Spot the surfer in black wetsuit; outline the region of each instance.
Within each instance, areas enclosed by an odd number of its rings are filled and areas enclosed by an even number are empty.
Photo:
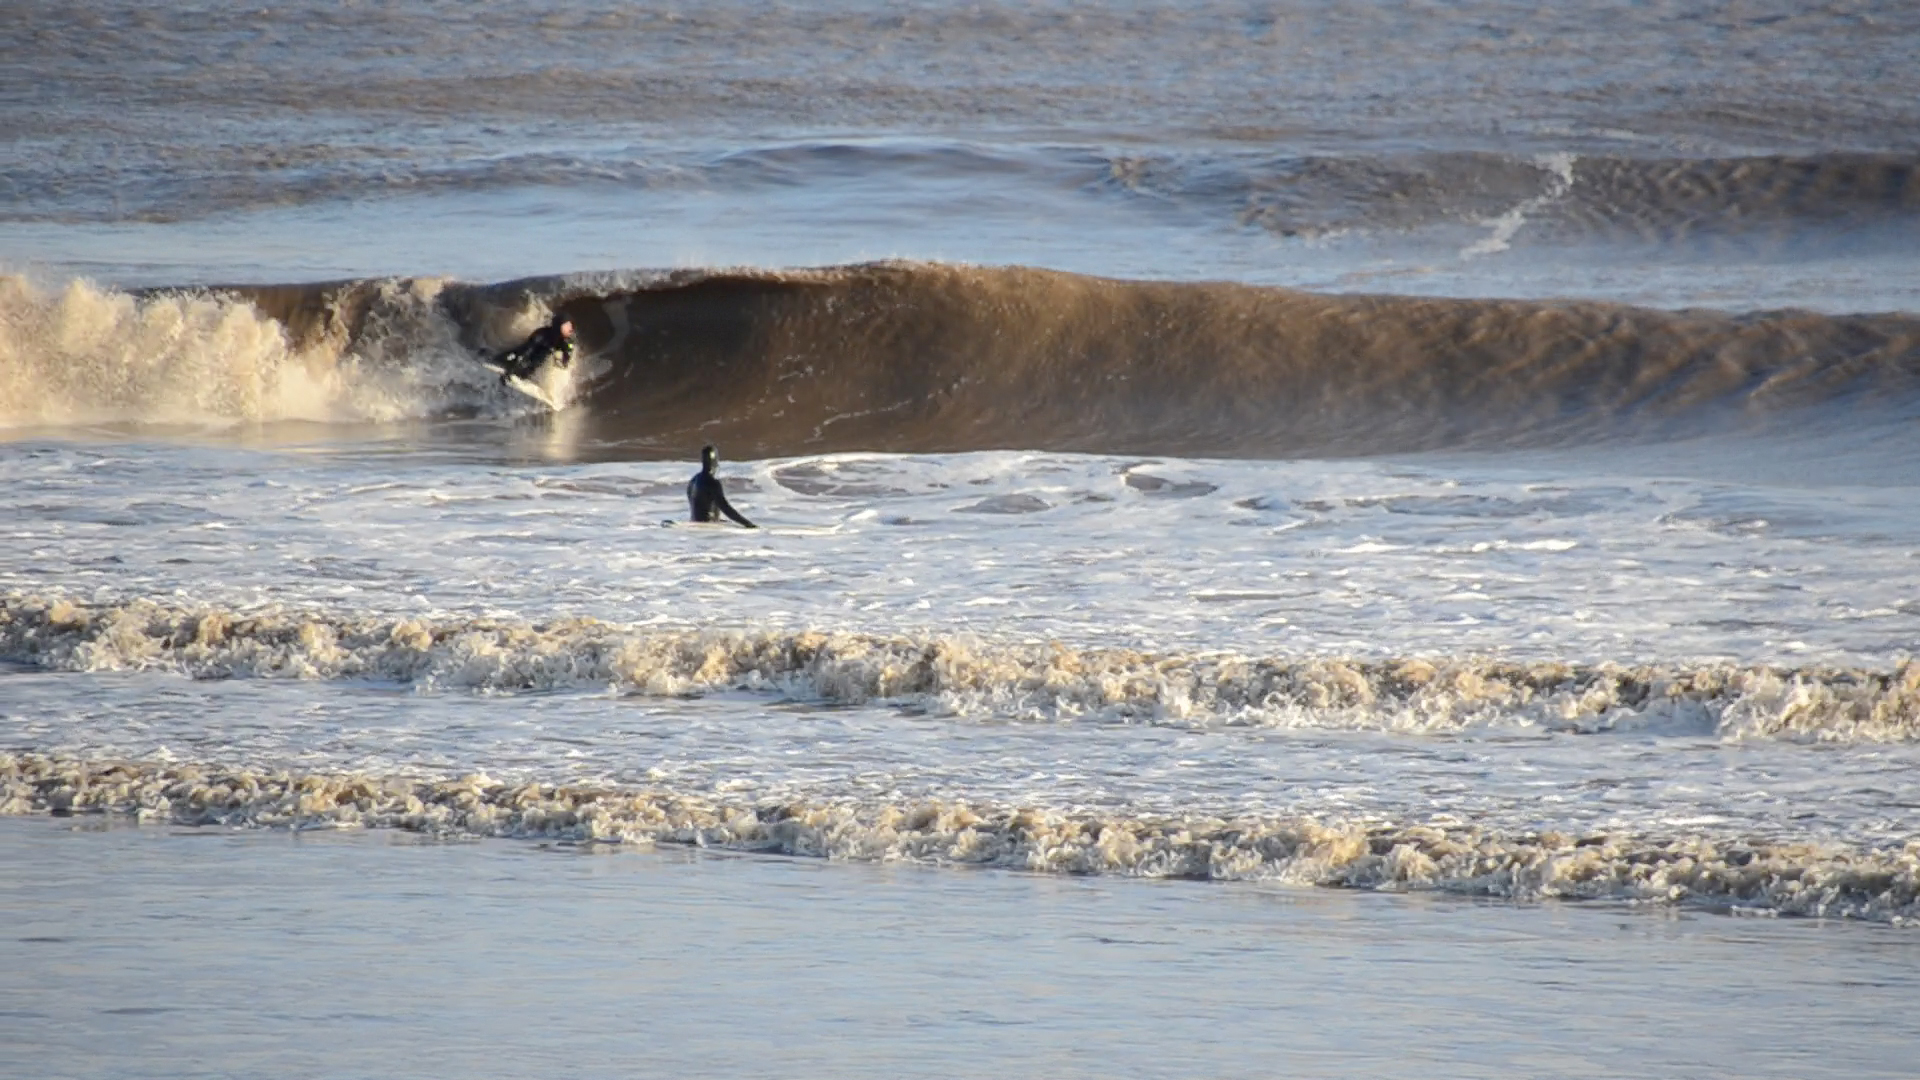
[[[716,510],[745,528],[757,527],[734,509],[726,499],[721,482],[714,472],[717,462],[717,450],[709,444],[703,448],[701,453],[702,469],[689,482],[687,490],[692,522],[712,522],[717,520]]]
[[[570,364],[574,351],[574,330],[570,319],[562,313],[556,312],[549,323],[533,332],[525,342],[498,355],[492,364],[500,370],[503,384],[509,376],[528,380],[539,367],[550,359],[564,369]]]

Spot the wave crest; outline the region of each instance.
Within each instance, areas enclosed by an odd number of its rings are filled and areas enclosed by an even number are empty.
[[[769,457],[852,450],[936,452],[1007,448],[1194,456],[1326,456],[1444,448],[1561,445],[1738,430],[1793,416],[1792,430],[1857,427],[1863,404],[1901,418],[1920,412],[1920,319],[1900,315],[1674,312],[1586,302],[1535,302],[1322,294],[1232,284],[1120,281],[1025,268],[889,263],[799,271],[691,271],[626,279],[555,278],[446,289],[440,303],[470,348],[497,339],[500,316],[537,304],[565,310],[579,326],[594,375],[584,390],[584,438],[642,456],[722,441],[737,456]],[[266,310],[287,310],[287,295],[261,295]]]
[[[777,457],[841,451],[932,452],[1014,449],[1241,457],[1332,456],[1441,449],[1549,446],[1762,430],[1802,437],[1880,422],[1889,438],[1906,439],[1920,407],[1920,317],[1659,310],[1605,304],[1317,294],[1236,284],[1121,281],[1016,267],[889,263],[819,269],[582,275],[474,285],[423,278],[123,295],[76,284],[53,297],[0,278],[0,424],[244,419],[385,420],[499,408],[503,396],[477,357],[519,339],[554,309],[578,325],[586,358],[567,373],[574,434],[604,457],[682,456],[705,442],[724,443],[735,457]]]
[[[1920,923],[1920,844],[1893,851],[1683,836],[1511,834],[1455,823],[1330,822],[1306,818],[1245,819],[1132,817],[1123,812],[1065,813],[953,801],[857,802],[752,801],[647,790],[498,782],[481,775],[439,780],[343,773],[288,772],[184,763],[86,761],[46,756],[0,754],[0,814],[111,812],[178,824],[278,828],[396,828],[433,834],[639,844],[676,844],[843,859],[981,865],[1054,873],[1254,881],[1394,891],[1434,891],[1520,900],[1581,899],[1688,905],[1792,915],[1854,918],[1904,925]]]
[[[1194,728],[1236,726],[1437,732],[1524,727],[1586,733],[1627,730],[1841,742],[1920,740],[1920,662],[1889,670],[1507,662],[1474,658],[1373,660],[1147,653],[1129,650],[849,633],[657,630],[576,618],[537,623],[495,619],[394,619],[293,611],[252,614],[141,601],[110,606],[14,595],[0,604],[0,656],[56,669],[80,671],[159,670],[200,678],[384,679],[428,689],[500,693],[605,688],[659,696],[737,689],[854,704],[890,704],[953,715],[1049,722],[1141,723]]]

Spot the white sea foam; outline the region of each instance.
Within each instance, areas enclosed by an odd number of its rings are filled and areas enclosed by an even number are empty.
[[[1670,477],[1638,481],[1594,462],[1240,462],[1020,453],[906,456],[853,454],[721,464],[731,498],[767,530],[661,530],[660,519],[685,515],[686,462],[514,466],[448,462],[434,443],[288,453],[218,447],[15,444],[18,463],[0,522],[14,540],[0,555],[0,593],[130,599],[173,597],[239,612],[267,603],[369,616],[506,613],[530,621],[570,617],[693,628],[1035,640],[1160,652],[1389,658],[1505,658],[1597,663],[1689,662],[1887,668],[1900,664],[1920,631],[1920,607],[1903,600],[1920,581],[1920,562],[1908,557],[1914,504],[1904,488],[1813,490]],[[529,422],[485,421],[492,454],[532,460],[581,449],[570,412]],[[55,551],[81,578],[52,584],[44,553]],[[1704,466],[1742,449],[1688,448]],[[1013,515],[968,509],[1046,505]]]
[[[684,511],[685,462],[520,465],[519,440],[552,438],[563,424],[485,422],[486,454],[468,440],[269,451],[206,444],[24,442],[7,447],[13,501],[0,510],[0,592],[7,679],[0,746],[70,761],[171,761],[258,774],[433,778],[484,771],[510,784],[658,792],[734,808],[958,805],[983,818],[1013,806],[1059,821],[1216,821],[1474,829],[1502,843],[1540,833],[1851,853],[1899,851],[1915,834],[1907,774],[1916,748],[1911,621],[1907,489],[1777,487],[1613,469],[1609,459],[1244,462],[1054,454],[840,455],[722,464],[730,495],[759,521],[811,530],[659,529]],[[962,512],[994,502],[1048,507],[1017,515]],[[1595,893],[1652,897],[1665,879]],[[1340,554],[1371,539],[1398,550]]]
[[[205,428],[278,421],[379,422],[434,415],[455,407],[507,409],[517,405],[457,341],[457,329],[435,303],[444,282],[434,279],[396,280],[376,285],[350,348],[344,327],[324,329],[297,345],[283,325],[248,302],[217,291],[193,290],[136,295],[76,279],[50,290],[18,275],[0,275],[0,429],[121,423]],[[547,389],[567,394],[564,378]]]
[[[1508,834],[1455,823],[1346,822],[1299,819],[1138,818],[1121,815],[1066,814],[954,801],[743,802],[653,790],[498,783],[481,774],[444,780],[307,772],[266,772],[182,763],[80,761],[36,755],[0,754],[0,814],[111,812],[181,824],[284,828],[396,828],[435,834],[557,839],[590,843],[680,844],[842,859],[988,865],[1042,872],[1214,880],[1254,880],[1378,890],[1434,890],[1521,900],[1578,899],[1681,904],[1784,914],[1865,919],[1904,925],[1920,921],[1920,843],[1897,850],[1863,851],[1823,845],[1726,842],[1698,836]]]
[[[999,643],[948,637],[880,637],[853,633],[671,631],[571,619],[548,622],[357,618],[293,611],[248,614],[142,602],[102,607],[16,596],[0,604],[0,656],[75,671],[166,670],[198,678],[267,677],[372,679],[495,693],[609,687],[661,696],[742,688],[850,704],[903,703],[946,714],[1031,720],[1408,731],[1454,731],[1484,727],[1538,727],[1553,730],[1707,730],[1729,738],[1783,737],[1834,741],[1904,741],[1920,738],[1920,663],[1889,671],[1752,668],[1729,666],[1521,664],[1472,660],[1428,661],[1166,653]]]

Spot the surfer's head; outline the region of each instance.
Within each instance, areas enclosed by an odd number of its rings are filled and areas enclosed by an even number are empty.
[[[717,449],[710,444],[701,449],[701,461],[703,470],[710,472],[717,466]]]
[[[552,315],[549,325],[560,332],[562,336],[570,338],[575,334],[571,319],[563,312],[556,312]]]

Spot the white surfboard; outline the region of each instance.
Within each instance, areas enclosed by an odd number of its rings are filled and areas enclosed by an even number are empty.
[[[565,407],[555,400],[537,384],[514,375],[507,375],[504,380],[505,385],[538,402],[553,411],[559,411]]]
[[[730,521],[698,522],[675,519],[662,519],[659,523],[661,527],[737,532],[746,535],[779,536],[816,536],[833,535],[839,531],[838,526],[770,525],[760,525],[753,529],[746,529]]]
[[[506,373],[504,369],[489,362],[482,361],[482,366],[502,376],[501,383],[505,386],[557,412],[565,407],[556,401],[542,388],[537,384],[520,376]]]

